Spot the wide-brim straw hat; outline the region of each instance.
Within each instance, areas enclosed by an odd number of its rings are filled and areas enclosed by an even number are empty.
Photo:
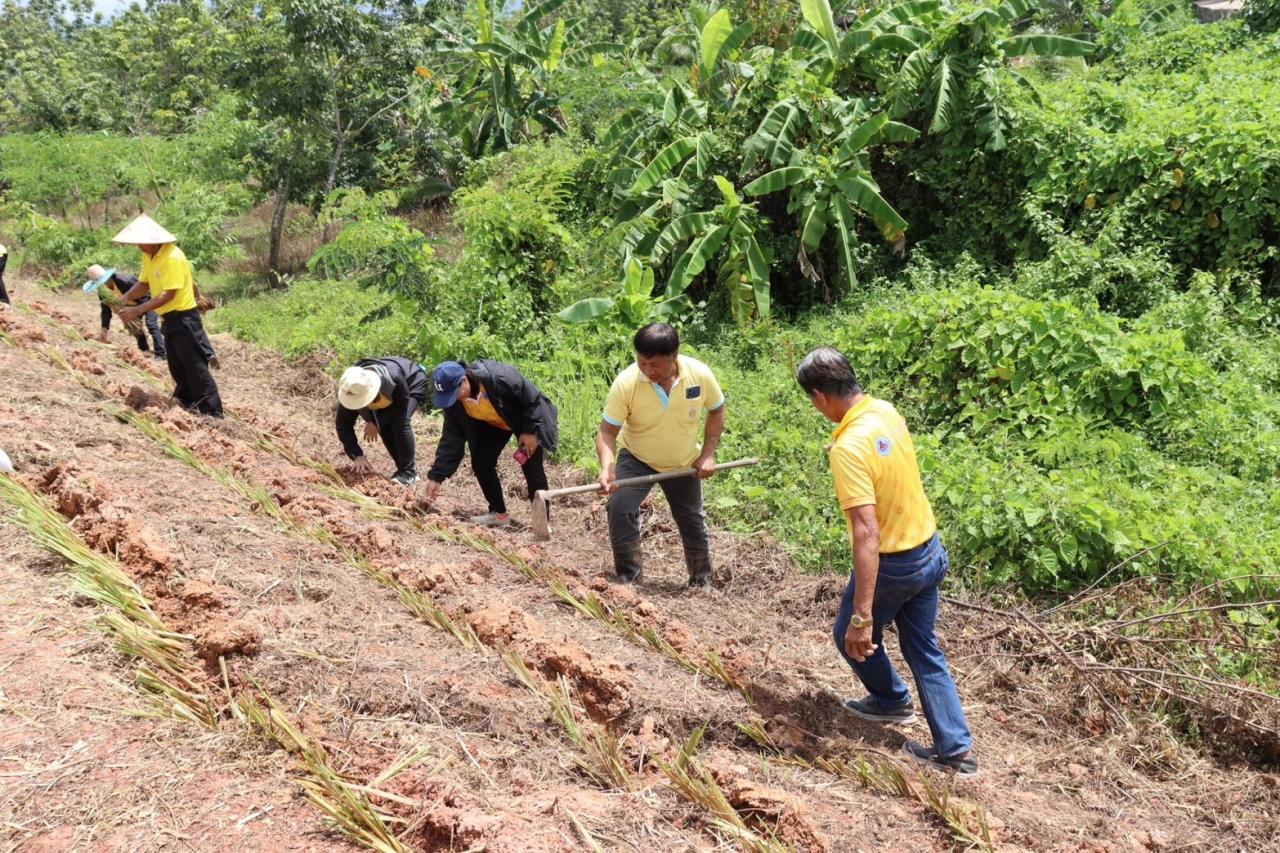
[[[95,291],[104,285],[115,273],[115,268],[105,269],[100,265],[94,264],[89,267],[86,272],[88,279],[83,286],[83,292],[91,292]]]
[[[144,213],[140,214],[113,238],[113,242],[122,244],[143,245],[159,245],[177,242],[177,238]]]
[[[374,371],[357,366],[353,366],[344,371],[339,381],[337,394],[339,403],[346,409],[357,410],[367,407],[377,396],[381,387],[381,379]]]

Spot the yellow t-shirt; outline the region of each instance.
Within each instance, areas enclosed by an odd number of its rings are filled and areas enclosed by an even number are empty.
[[[196,304],[191,266],[181,249],[171,243],[163,246],[152,256],[143,255],[139,280],[148,285],[151,298],[156,298],[166,291],[176,291],[176,295],[165,305],[155,310],[159,314],[196,309]]]
[[[480,391],[475,399],[467,398],[462,400],[466,414],[473,419],[482,421],[500,429],[510,432],[511,428],[499,414],[496,410],[482,385]]]
[[[874,504],[880,532],[880,553],[893,553],[917,547],[930,539],[937,531],[936,521],[921,481],[915,448],[904,420],[892,405],[885,401],[866,396],[847,412],[833,434],[829,455],[837,497],[843,510]]]
[[[613,383],[606,400],[603,417],[605,421],[621,428],[618,445],[657,471],[662,472],[690,466],[700,452],[699,430],[702,411],[715,411],[724,405],[725,399],[717,380],[707,364],[680,354],[677,358],[678,376],[669,393],[647,379],[634,363],[619,374]]]

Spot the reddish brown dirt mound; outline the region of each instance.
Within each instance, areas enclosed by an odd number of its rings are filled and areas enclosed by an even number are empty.
[[[82,476],[72,464],[60,463],[47,470],[38,484],[38,489],[50,497],[58,511],[68,518],[73,519],[91,511],[96,511],[108,496],[105,486],[87,477]]]
[[[152,390],[136,385],[132,385],[123,394],[124,402],[132,409],[139,412],[149,409],[164,411],[169,409],[173,405],[170,397],[162,392]]]
[[[525,659],[545,676],[551,678],[564,676],[581,696],[584,706],[593,719],[600,721],[616,720],[631,711],[634,686],[623,668],[614,661],[599,659],[586,649],[564,637],[553,640],[546,637],[544,629],[538,621],[523,611],[500,604],[480,609],[468,615],[468,621],[482,641],[491,646],[509,646],[517,648]]]
[[[418,818],[421,822],[416,846],[431,850],[485,850],[491,853],[531,853],[550,850],[546,843],[523,832],[513,819],[493,813],[492,809],[467,794],[454,784],[443,779],[433,779],[426,782],[422,795],[425,804],[423,812]]]
[[[218,658],[238,654],[249,656],[256,654],[261,637],[258,627],[246,620],[214,620],[198,630],[195,642],[195,650],[198,656],[210,664],[215,664]]]
[[[72,351],[69,360],[71,366],[82,372],[94,375],[105,375],[107,371],[98,358],[95,352],[86,348],[77,348]]]
[[[134,347],[122,344],[115,349],[118,357],[129,365],[158,377],[166,376],[166,371],[163,363],[156,360],[148,354],[145,354]]]
[[[830,840],[813,823],[808,809],[798,797],[751,781],[739,775],[715,773],[730,802],[749,822],[758,824],[767,832],[794,849],[815,853],[832,849]]]
[[[234,591],[226,587],[211,581],[202,579],[195,579],[188,582],[183,588],[181,594],[182,601],[190,607],[206,610],[222,609],[228,600],[234,597]]]
[[[173,569],[173,559],[157,534],[136,518],[131,517],[121,520],[112,507],[105,514],[95,517],[86,517],[80,532],[85,541],[97,550],[114,555],[125,567],[134,578],[142,578],[153,574],[168,575]]]
[[[0,312],[0,328],[10,334],[19,344],[48,342],[48,337],[42,330],[21,320],[13,311]]]

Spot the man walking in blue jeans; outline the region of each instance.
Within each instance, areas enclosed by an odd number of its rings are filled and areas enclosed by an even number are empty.
[[[932,510],[922,485],[914,446],[905,422],[891,404],[865,395],[847,358],[835,348],[821,347],[810,352],[797,368],[796,379],[816,409],[836,425],[828,452],[837,496],[847,519],[855,564],[833,628],[836,646],[870,694],[863,699],[844,699],[843,706],[854,715],[876,722],[912,723],[916,717],[909,691],[881,647],[884,626],[892,620],[897,626],[902,654],[912,673],[933,741],[930,748],[909,739],[903,749],[916,762],[969,778],[978,772],[971,736],[946,659],[937,643],[934,627],[939,597],[938,588],[949,567],[949,556],[940,541]]]

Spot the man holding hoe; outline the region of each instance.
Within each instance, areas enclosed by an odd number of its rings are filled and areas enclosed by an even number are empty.
[[[660,482],[682,540],[691,587],[710,587],[712,571],[709,537],[703,505],[701,480],[715,475],[715,454],[725,423],[725,399],[715,375],[704,363],[679,353],[679,333],[668,323],[654,323],[639,329],[633,340],[637,360],[617,376],[609,392],[597,436],[601,490],[610,496],[606,506],[616,574],[625,582],[637,582],[641,575],[639,510],[652,485],[636,484],[619,487],[617,480],[693,467],[696,475]],[[707,414],[702,445],[698,444],[698,430],[704,410]]]
[[[892,620],[897,627],[902,654],[912,673],[933,741],[931,748],[908,739],[903,750],[916,762],[967,777],[977,774],[977,762],[971,752],[972,740],[954,682],[935,635],[940,584],[949,569],[949,557],[938,536],[936,523],[921,481],[914,445],[904,420],[890,403],[865,395],[847,358],[835,348],[821,347],[810,352],[796,369],[796,379],[814,407],[837,426],[828,452],[837,495],[848,524],[855,563],[833,628],[836,647],[870,694],[863,699],[845,699],[842,704],[852,714],[873,722],[908,724],[916,719],[910,693],[882,648],[883,627]]]

